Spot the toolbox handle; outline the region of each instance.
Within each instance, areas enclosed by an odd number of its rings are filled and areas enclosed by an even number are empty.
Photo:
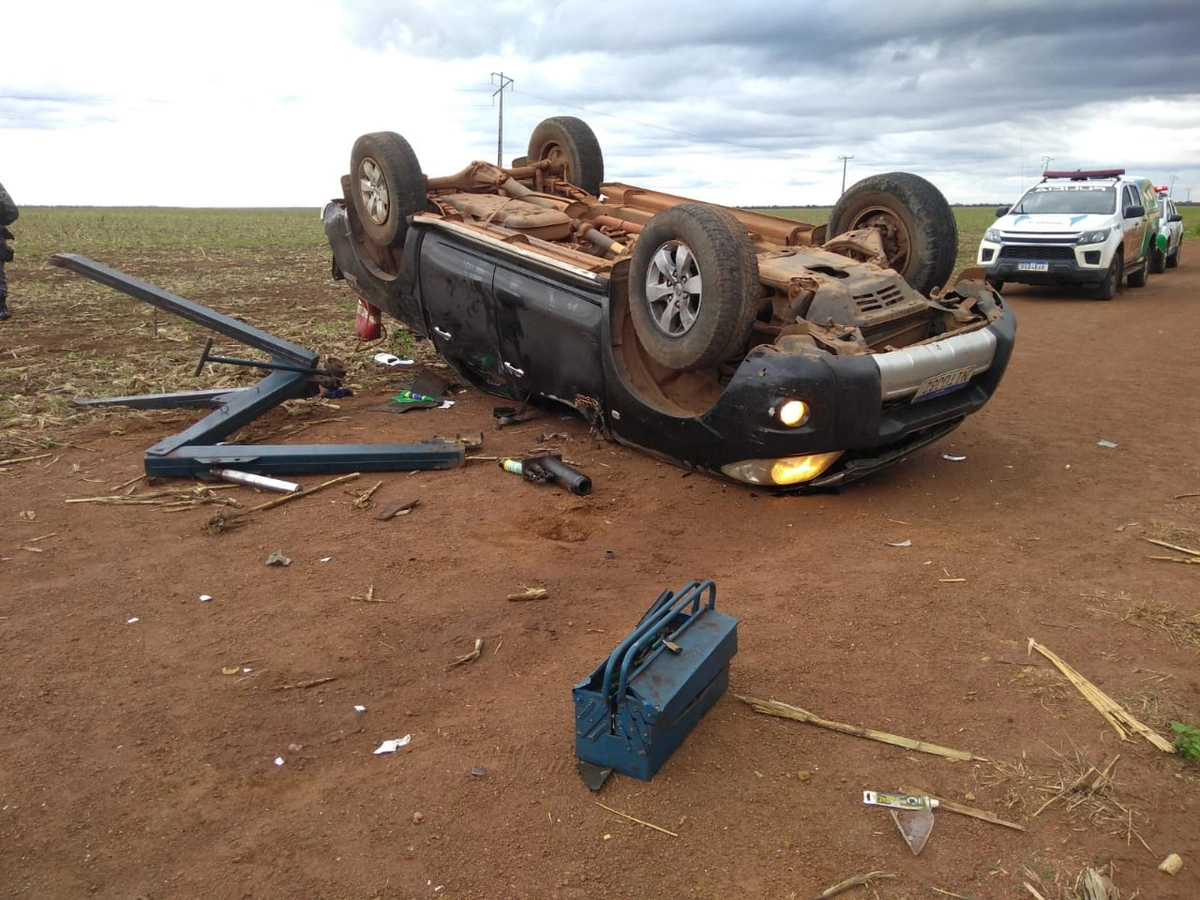
[[[610,684],[613,671],[619,664],[619,679],[617,691],[608,693],[607,698],[611,713],[615,714],[619,701],[626,695],[632,663],[642,646],[654,640],[661,625],[690,605],[695,613],[699,612],[701,598],[706,591],[708,596],[706,609],[714,609],[716,587],[712,580],[691,582],[674,594],[666,592],[657,599],[650,610],[630,635],[626,637],[610,656],[605,668],[604,681],[605,689]],[[695,615],[673,633],[672,638],[695,619]]]

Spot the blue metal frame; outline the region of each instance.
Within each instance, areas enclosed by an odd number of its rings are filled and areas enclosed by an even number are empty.
[[[75,401],[80,405],[123,405],[140,408],[217,406],[210,415],[177,434],[164,439],[145,451],[144,466],[147,475],[186,477],[229,466],[262,474],[351,472],[356,471],[406,471],[450,468],[464,465],[463,447],[438,439],[418,444],[294,445],[263,445],[243,446],[220,443],[229,436],[285,400],[314,395],[320,389],[313,376],[325,374],[316,353],[80,255],[64,253],[51,256],[50,264],[65,268],[231,338],[268,354],[279,367],[253,387]],[[215,361],[233,361],[226,358],[211,358]],[[271,364],[256,364],[269,369]]]

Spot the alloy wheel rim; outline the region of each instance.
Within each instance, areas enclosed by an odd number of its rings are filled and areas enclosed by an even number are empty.
[[[362,199],[364,210],[371,221],[381,226],[388,218],[390,202],[386,181],[381,168],[373,159],[367,158],[362,161],[359,168],[360,195]]]
[[[648,267],[645,281],[647,302],[651,318],[658,330],[669,337],[676,338],[684,336],[694,327],[702,302],[703,283],[698,263],[689,246],[677,241],[670,241],[660,246],[653,255]]]

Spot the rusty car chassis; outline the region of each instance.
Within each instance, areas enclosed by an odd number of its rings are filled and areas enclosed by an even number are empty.
[[[688,468],[749,484],[788,490],[828,489],[893,463],[945,435],[987,402],[1001,379],[1015,340],[1015,319],[1000,297],[979,276],[947,284],[958,246],[953,214],[938,190],[913,174],[893,173],[863,180],[842,196],[827,228],[604,180],[602,156],[590,128],[573,117],[556,117],[537,126],[526,156],[507,168],[479,161],[448,177],[425,177],[408,142],[390,131],[363,135],[356,144],[342,190],[322,213],[337,276],[350,283],[361,300],[386,312],[433,342],[440,355],[465,379],[492,393],[520,400],[548,398],[574,407],[607,436]]]

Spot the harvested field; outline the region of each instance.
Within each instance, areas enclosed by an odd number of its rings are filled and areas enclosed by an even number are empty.
[[[1109,303],[1018,285],[1005,294],[1020,318],[1018,346],[995,401],[940,444],[840,494],[776,498],[687,473],[622,447],[592,441],[582,420],[556,416],[495,430],[491,410],[502,402],[471,389],[450,410],[374,411],[412,375],[372,362],[380,349],[436,367],[427,347],[396,327],[378,347],[355,345],[352,296],[332,280],[315,211],[24,210],[10,274],[13,319],[0,325],[0,628],[6,652],[0,775],[0,893],[13,897],[810,898],[847,879],[877,873],[839,896],[883,900],[1035,897],[1080,900],[1083,868],[1103,867],[1124,897],[1193,899],[1200,895],[1200,767],[1134,736],[1123,742],[1097,709],[1026,641],[1034,637],[1157,734],[1172,738],[1171,721],[1200,725],[1200,567],[1150,558],[1183,555],[1146,538],[1195,549],[1200,527],[1200,419],[1192,386],[1200,382],[1200,252]],[[347,363],[353,397],[289,402],[238,434],[238,441],[367,443],[483,432],[479,457],[513,456],[554,445],[594,479],[590,497],[526,483],[485,458],[455,471],[362,476],[250,516],[245,511],[276,497],[242,487],[141,479],[144,449],[198,419],[194,411],[77,410],[70,398],[252,384],[259,374],[212,363],[192,375],[206,332],[43,262],[54,251],[76,251]],[[620,641],[659,593],[697,578],[716,580],[718,607],[741,620],[729,690],[650,783],[616,775],[594,795],[574,771],[571,689]],[[923,853],[913,857],[884,810],[862,806],[862,791],[916,787],[1023,827],[1023,831],[942,809]],[[733,693],[789,703],[829,720],[966,752],[959,761],[756,712]],[[378,510],[406,498],[419,503],[384,521]],[[1171,852],[1185,861],[1175,877],[1155,868]],[[213,354],[254,355],[219,337]],[[410,744],[376,756],[381,741],[409,736]],[[308,488],[333,476],[296,476]],[[291,564],[264,564],[279,549]]]

